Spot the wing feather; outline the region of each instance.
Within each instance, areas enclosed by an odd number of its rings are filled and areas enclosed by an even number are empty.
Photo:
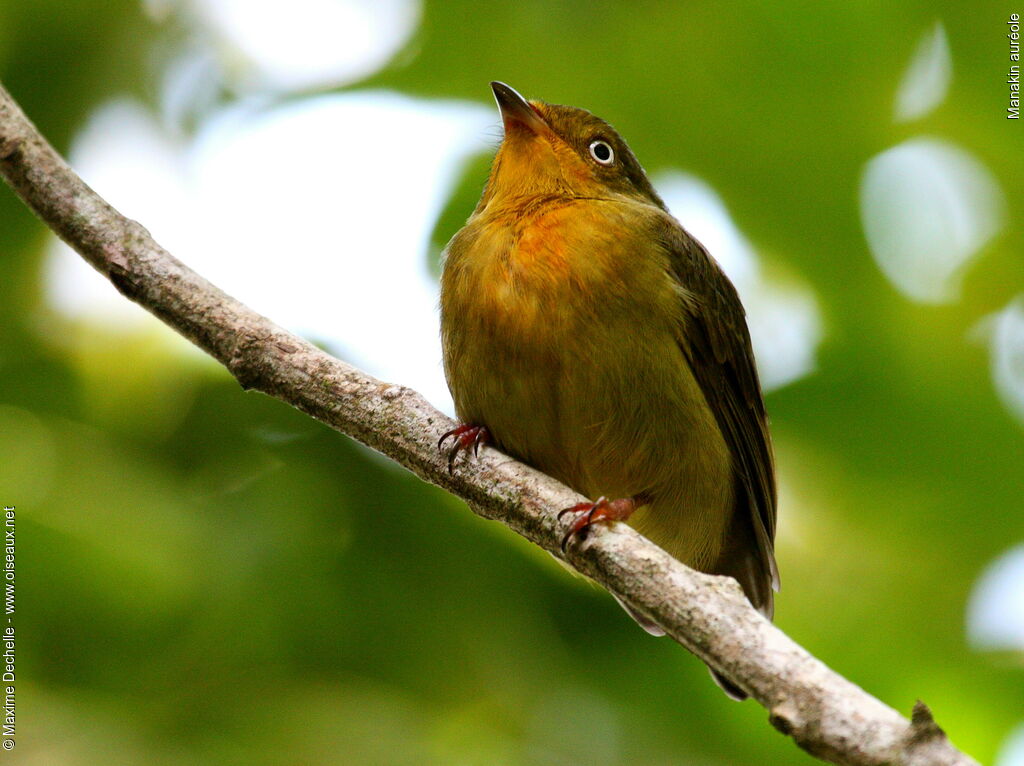
[[[735,459],[738,512],[751,525],[758,564],[754,582],[741,582],[754,605],[771,616],[772,590],[779,590],[779,577],[774,555],[777,497],[773,456],[767,417],[743,307],[734,286],[708,252],[674,220],[665,216],[660,239],[668,252],[671,271],[686,295],[682,349]]]

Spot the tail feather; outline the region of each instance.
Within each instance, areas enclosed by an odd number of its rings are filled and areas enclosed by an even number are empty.
[[[725,693],[730,699],[737,701],[743,701],[748,698],[748,694],[718,672],[709,666],[708,669],[712,678],[715,682]]]
[[[616,600],[629,615],[649,634],[656,637],[666,636],[666,632],[661,626],[649,619],[639,612],[617,595],[612,594]]]

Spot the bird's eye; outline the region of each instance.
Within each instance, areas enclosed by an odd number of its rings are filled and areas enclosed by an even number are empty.
[[[590,143],[589,148],[590,153],[596,162],[602,165],[609,166],[614,162],[614,152],[610,144],[603,140],[595,140]]]

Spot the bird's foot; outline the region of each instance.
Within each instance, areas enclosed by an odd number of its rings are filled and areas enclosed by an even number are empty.
[[[442,435],[437,443],[440,450],[445,441],[451,436],[455,441],[448,452],[448,471],[452,474],[454,462],[460,452],[472,449],[475,455],[479,455],[479,446],[488,444],[491,440],[489,432],[486,427],[466,424],[462,424]]]
[[[622,498],[609,501],[606,497],[601,497],[595,502],[582,503],[562,510],[558,513],[559,520],[564,515],[570,513],[577,513],[581,514],[572,524],[562,540],[561,546],[562,552],[566,551],[569,541],[577,534],[583,532],[593,524],[599,521],[625,521],[636,509],[640,504],[636,498]]]

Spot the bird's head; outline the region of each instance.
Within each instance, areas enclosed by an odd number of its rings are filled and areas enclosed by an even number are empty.
[[[500,82],[492,82],[491,86],[498,104],[504,125],[504,137],[494,161],[488,183],[478,209],[483,209],[493,201],[502,203],[524,198],[550,195],[583,198],[627,197],[663,208],[664,204],[651,185],[638,161],[625,142],[609,124],[584,109],[527,100],[512,88]]]

